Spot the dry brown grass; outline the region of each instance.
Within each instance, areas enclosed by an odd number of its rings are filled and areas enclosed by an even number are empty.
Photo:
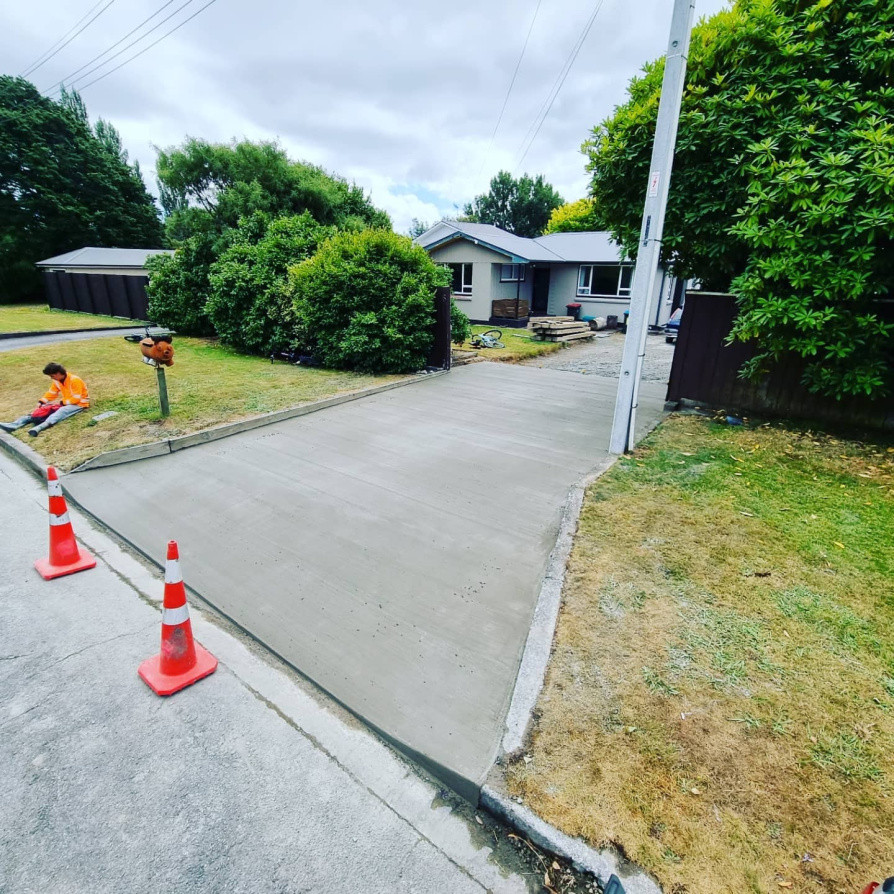
[[[777,426],[734,429],[694,417],[672,417],[632,459],[624,460],[589,490],[572,556],[554,651],[527,757],[508,768],[509,787],[548,821],[597,845],[614,844],[676,894],[786,890],[809,892],[854,892],[894,870],[894,451],[886,444],[860,444]]]

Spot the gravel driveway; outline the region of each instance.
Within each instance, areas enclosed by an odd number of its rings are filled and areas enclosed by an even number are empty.
[[[621,332],[598,333],[593,340],[585,344],[572,345],[552,354],[540,356],[525,362],[527,365],[598,376],[617,377],[620,369],[625,337]],[[642,381],[668,382],[675,346],[667,343],[663,334],[648,335]]]

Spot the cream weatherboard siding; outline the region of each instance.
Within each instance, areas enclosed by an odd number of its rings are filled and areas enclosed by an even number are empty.
[[[438,264],[463,263],[473,263],[472,295],[453,294],[457,305],[470,319],[487,322],[491,315],[491,302],[497,297],[505,297],[494,295],[495,277],[497,287],[510,285],[499,283],[499,265],[509,262],[507,256],[475,244],[458,240],[458,241],[434,248],[430,252],[432,259]],[[510,297],[515,297],[515,284],[511,283],[512,293]],[[496,275],[493,269],[496,264]]]

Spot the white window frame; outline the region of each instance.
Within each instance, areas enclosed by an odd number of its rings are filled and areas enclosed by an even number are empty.
[[[500,282],[517,282],[525,280],[525,273],[526,265],[520,264],[502,264],[500,267]]]
[[[453,294],[466,295],[471,295],[473,292],[473,263],[450,263],[451,272],[453,275],[453,268],[458,266],[461,268],[460,277],[461,284],[460,291],[453,291]]]
[[[611,295],[606,293],[594,293],[600,297],[611,298],[629,298],[631,293],[633,270],[632,265],[620,263],[618,267],[618,277],[615,294]],[[614,265],[598,265],[594,264],[586,265],[581,264],[579,270],[577,295],[581,297],[589,297],[594,296],[592,289],[593,269],[600,266],[616,266]],[[631,271],[630,285],[622,286],[625,269]]]

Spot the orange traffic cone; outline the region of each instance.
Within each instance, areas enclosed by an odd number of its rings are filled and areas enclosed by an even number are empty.
[[[176,541],[169,541],[167,550],[160,653],[143,662],[138,669],[139,676],[160,696],[170,695],[213,673],[217,667],[217,659],[200,645],[194,642],[184,586],[179,564],[179,553]]]
[[[54,467],[48,467],[47,473],[49,500],[50,527],[49,534],[49,556],[35,561],[35,567],[44,579],[52,579],[95,567],[96,559],[88,552],[78,547],[73,531],[58,475]]]

